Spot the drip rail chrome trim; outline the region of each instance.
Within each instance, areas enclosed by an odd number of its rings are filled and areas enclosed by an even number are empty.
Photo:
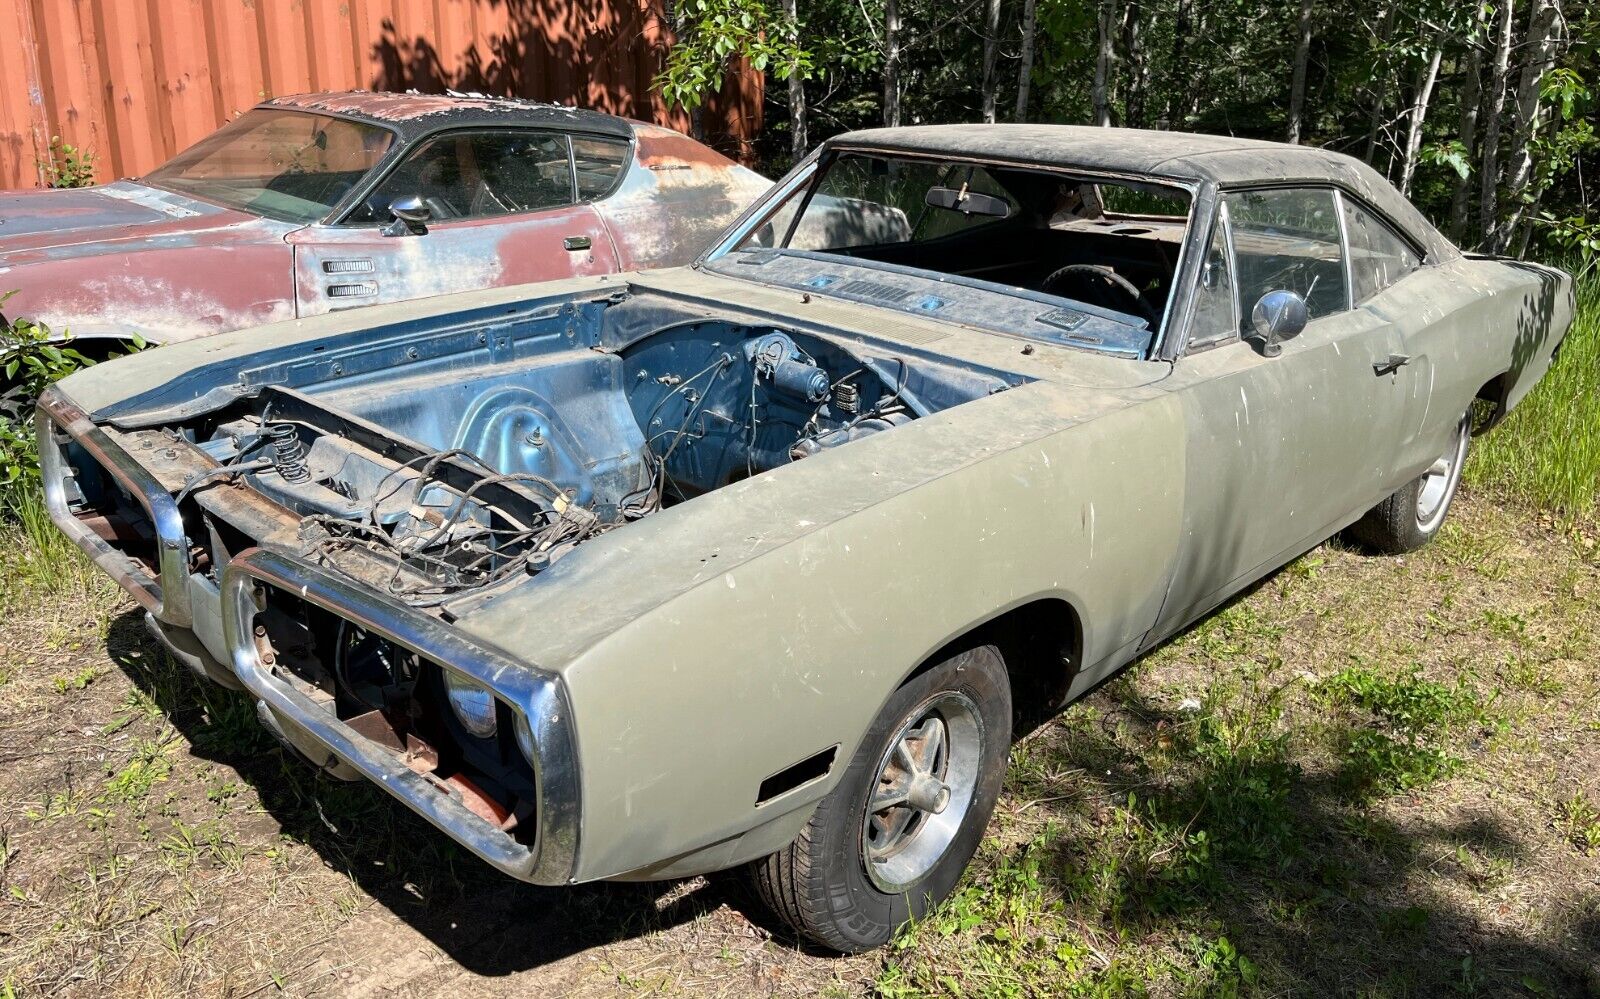
[[[57,527],[152,615],[169,626],[188,627],[192,622],[187,583],[186,535],[176,502],[160,482],[54,386],[42,393],[37,404],[36,425],[42,483],[48,513]],[[155,532],[159,573],[154,577],[140,561],[113,546],[76,516],[70,507],[65,484],[73,475],[56,433],[64,432],[125,489],[145,511]]]
[[[575,732],[564,684],[558,676],[529,665],[438,620],[322,567],[267,549],[251,548],[232,558],[224,573],[222,601],[223,629],[233,669],[246,688],[275,711],[295,722],[326,748],[491,865],[513,877],[543,885],[569,884],[575,874],[581,823]],[[531,849],[443,793],[391,751],[360,734],[280,678],[262,662],[254,637],[254,619],[264,606],[260,586],[277,588],[485,686],[528,721],[533,737],[536,796],[535,839]]]

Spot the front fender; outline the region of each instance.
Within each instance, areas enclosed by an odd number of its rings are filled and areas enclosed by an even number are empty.
[[[788,522],[848,484],[893,474],[889,465],[913,460],[921,428],[915,425],[750,480],[741,496],[734,486],[699,498],[692,524],[710,566],[719,547],[733,563],[623,625],[570,663],[564,671],[585,743],[582,781],[585,823],[577,880],[625,876],[698,851],[702,868],[735,864],[781,845],[837,781],[874,714],[910,671],[945,644],[1005,609],[1042,596],[1060,597],[1081,610],[1086,671],[1111,664],[1155,621],[1178,538],[1184,461],[1180,409],[1160,395],[1036,440],[1006,442],[1005,424],[1028,422],[1021,406],[1040,405],[1040,397],[1016,390],[1007,406],[992,405],[976,423],[952,418],[943,429],[972,435],[979,458],[809,531],[753,559],[737,560],[738,549],[760,538],[713,535],[726,503],[759,503],[772,523]],[[837,744],[828,776],[757,804],[761,781]],[[622,597],[574,588],[551,598],[574,608]],[[671,868],[673,875],[693,872],[692,862]]]

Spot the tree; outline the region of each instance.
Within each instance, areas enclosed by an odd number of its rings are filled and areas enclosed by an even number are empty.
[[[747,59],[757,72],[771,71],[782,80],[811,70],[811,55],[799,46],[794,19],[773,15],[761,0],[685,0],[677,6],[676,40],[669,52],[665,66],[653,82],[666,104],[697,112],[708,97],[721,91],[728,66],[736,59]],[[696,132],[701,133],[699,114],[695,114]]]
[[[1024,6],[1022,22],[1022,37],[1018,78],[1018,92],[1015,115],[1017,121],[1027,121],[1029,95],[1033,62],[1036,25],[1036,0],[1024,0]]]
[[[1098,126],[1107,127],[1111,124],[1109,80],[1114,53],[1113,25],[1115,21],[1115,0],[1100,0],[1098,8],[1098,43],[1094,74],[1093,95],[1095,121]]]
[[[1286,141],[1293,144],[1300,143],[1307,72],[1312,34],[1313,0],[1300,0],[1297,43],[1294,57]]]
[[[788,77],[788,88],[791,143],[791,152],[793,159],[798,160],[804,156],[808,149],[805,84],[805,77],[798,67],[791,67]],[[797,38],[799,21],[796,0],[783,0],[783,16],[787,22],[796,26]]]
[[[1493,252],[1504,252],[1522,218],[1525,195],[1533,167],[1531,144],[1538,122],[1543,81],[1554,62],[1557,41],[1556,33],[1559,22],[1559,9],[1553,0],[1534,0],[1525,39],[1529,56],[1524,64],[1516,95],[1516,123],[1509,156],[1510,173],[1507,185],[1508,208],[1503,217],[1495,220],[1486,242]]]
[[[986,0],[986,12],[984,29],[982,95],[982,121],[992,124],[996,119],[996,111],[998,82],[996,65],[998,52],[1000,9],[1000,0]]]
[[[1401,175],[1398,185],[1401,194],[1409,194],[1421,144],[1424,123],[1442,58],[1442,49],[1435,46],[1414,91],[1415,95],[1409,114],[1409,121],[1403,157]]]
[[[883,88],[883,123],[887,128],[900,126],[900,84],[899,75],[901,51],[900,46],[900,31],[899,0],[884,0],[884,60],[882,76]]]
[[[1499,0],[1497,6],[1498,32],[1489,86],[1485,94],[1486,108],[1484,113],[1485,131],[1482,154],[1480,160],[1480,223],[1486,235],[1492,230],[1498,217],[1498,186],[1500,173],[1498,159],[1502,125],[1502,117],[1513,30],[1514,0]]]

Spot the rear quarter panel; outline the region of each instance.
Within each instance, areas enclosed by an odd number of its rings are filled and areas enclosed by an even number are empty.
[[[1127,659],[1156,616],[1177,537],[1184,463],[1179,406],[1164,394],[1041,438],[1057,388],[1029,385],[728,487],[642,521],[614,536],[644,588],[668,573],[692,572],[694,584],[648,610],[633,613],[625,572],[599,573],[562,591],[563,606],[539,623],[508,607],[530,629],[560,629],[563,614],[617,614],[625,623],[565,667],[580,744],[584,822],[578,878],[679,874],[737,863],[786,843],[846,768],[867,725],[903,678],[948,642],[1002,612],[1044,596],[1067,600],[1082,619],[1084,647],[1074,693]],[[840,747],[828,778],[755,806],[760,781],[833,744]],[[715,845],[688,866],[673,868],[669,859]],[[655,566],[657,537],[676,565]],[[788,532],[793,540],[767,549],[766,537]]]
[[[594,204],[612,235],[624,271],[684,265],[694,260],[717,235],[772,185],[765,178],[675,131],[636,123],[637,154],[617,191]]]
[[[1445,449],[1448,435],[1482,388],[1504,375],[1508,408],[1519,402],[1547,371],[1553,354],[1575,314],[1571,277],[1556,269],[1522,261],[1462,257],[1418,272],[1377,297],[1367,306],[1401,328],[1412,362],[1405,371],[1410,390],[1401,445],[1402,480],[1418,474]]]

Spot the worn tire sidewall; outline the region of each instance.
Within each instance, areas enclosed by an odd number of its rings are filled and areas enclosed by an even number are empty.
[[[882,945],[908,920],[921,917],[931,905],[948,895],[966,868],[985,831],[1003,783],[1010,742],[1012,711],[1009,683],[1003,662],[994,647],[982,646],[957,655],[907,682],[891,697],[861,741],[845,777],[829,796],[837,799],[815,847],[834,930],[843,938],[835,942],[847,951],[861,951]],[[983,725],[980,771],[972,805],[950,846],[932,869],[905,894],[886,894],[870,881],[864,867],[861,833],[869,788],[890,741],[913,708],[945,689],[963,692],[974,702]]]

